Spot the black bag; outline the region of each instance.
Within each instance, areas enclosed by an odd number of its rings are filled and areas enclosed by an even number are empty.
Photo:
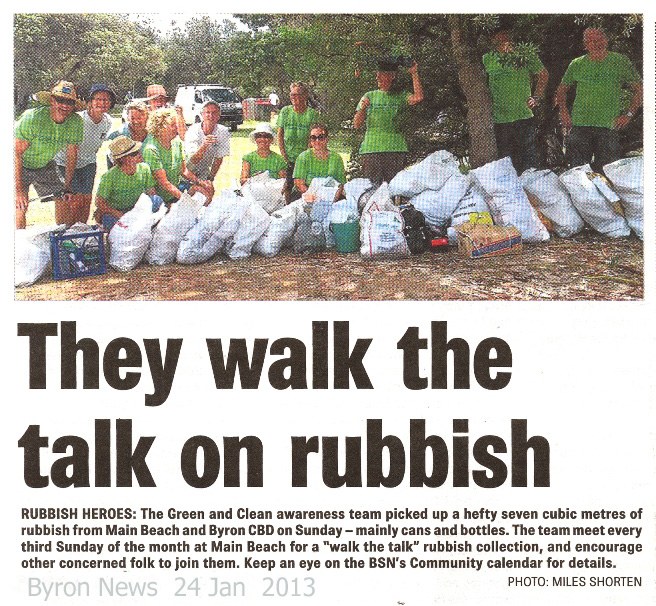
[[[407,242],[409,250],[413,254],[420,254],[427,251],[430,247],[430,242],[436,232],[426,225],[424,214],[419,211],[409,203],[400,207],[400,211],[404,222],[404,228],[403,232]]]

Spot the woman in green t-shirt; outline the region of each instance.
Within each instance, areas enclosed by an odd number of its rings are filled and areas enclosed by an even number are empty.
[[[96,205],[97,209],[96,220],[102,223],[105,230],[109,231],[124,214],[133,208],[141,195],[145,193],[153,197],[156,193],[154,180],[148,166],[142,162],[141,151],[141,143],[134,141],[128,137],[120,135],[109,144],[111,159],[114,165],[111,169],[102,175],[96,197]]]
[[[208,204],[212,199],[215,191],[211,182],[202,180],[186,167],[182,140],[178,137],[177,114],[172,108],[161,108],[150,112],[147,125],[148,135],[143,144],[143,160],[149,166],[156,183],[157,192],[167,204],[177,201],[181,196],[186,184],[190,184],[189,195],[199,191],[206,196]]]
[[[260,123],[250,135],[251,140],[255,142],[257,149],[243,156],[241,179],[242,186],[250,177],[268,170],[269,174],[272,178],[284,178],[286,175],[287,163],[282,156],[274,152],[270,149],[274,138],[273,130],[269,123]]]
[[[385,60],[379,62],[376,74],[378,89],[365,93],[358,105],[353,121],[354,128],[359,129],[366,123],[365,137],[359,151],[363,162],[363,176],[378,184],[384,181],[389,182],[405,165],[408,148],[403,136],[396,128],[395,119],[400,110],[407,105],[415,105],[423,100],[423,91],[418,72],[418,66],[416,62],[408,68],[413,84],[413,93],[393,92],[393,85],[397,75],[398,61]]]
[[[331,177],[341,184],[335,196],[335,201],[343,197],[343,186],[345,182],[345,171],[343,159],[339,154],[328,149],[328,130],[325,124],[315,124],[311,126],[309,140],[310,148],[299,155],[296,161],[293,174],[295,187],[302,195],[307,192],[313,178],[318,177]],[[304,196],[306,203],[315,201],[312,193]]]

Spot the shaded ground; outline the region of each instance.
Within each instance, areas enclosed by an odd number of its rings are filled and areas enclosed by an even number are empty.
[[[643,243],[634,237],[612,240],[590,232],[581,235],[567,240],[555,239],[541,245],[526,245],[520,254],[480,260],[467,260],[452,249],[449,253],[419,255],[406,259],[369,261],[362,259],[359,254],[342,255],[332,252],[309,255],[298,255],[286,252],[274,258],[264,258],[256,255],[240,261],[232,261],[224,257],[199,265],[140,266],[130,273],[119,273],[111,269],[103,276],[55,282],[46,277],[31,287],[16,289],[16,299],[21,300],[634,300],[643,298]]]

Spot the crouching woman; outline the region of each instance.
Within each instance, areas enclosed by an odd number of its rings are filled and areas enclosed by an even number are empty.
[[[141,195],[145,193],[152,196],[156,193],[154,180],[149,166],[142,161],[141,152],[141,143],[122,135],[111,141],[109,147],[111,159],[114,165],[111,169],[102,175],[96,196],[96,220],[101,222],[105,231],[109,231],[124,214],[133,208]]]
[[[178,136],[177,117],[175,110],[167,108],[161,108],[150,113],[147,126],[148,134],[143,144],[143,160],[149,166],[156,184],[157,193],[161,196],[167,205],[177,201],[182,195],[182,190],[189,189],[190,195],[200,191],[206,196],[208,204],[212,199],[215,191],[211,182],[201,180],[191,171],[187,167],[185,161],[183,143]]]

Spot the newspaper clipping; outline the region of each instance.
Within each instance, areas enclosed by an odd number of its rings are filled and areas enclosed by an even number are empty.
[[[12,30],[14,62],[10,167],[16,229],[7,229],[4,301],[6,420],[3,425],[2,567],[7,605],[41,604],[304,604],[451,605],[652,604],[656,601],[654,212],[654,162],[654,10],[648,3],[635,3],[630,14],[618,6],[567,6],[568,13],[415,13],[274,13],[270,4],[257,13],[176,12],[52,13],[43,7],[2,17]]]

